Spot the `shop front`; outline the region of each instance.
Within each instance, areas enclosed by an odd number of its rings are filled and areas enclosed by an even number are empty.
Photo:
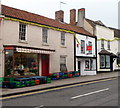
[[[35,76],[40,75],[47,76],[49,73],[49,57],[50,53],[54,53],[56,51],[54,50],[47,49],[33,48],[28,47],[14,46],[4,46],[5,56],[5,72],[4,76]],[[41,75],[40,73],[41,71]]]
[[[92,57],[94,58],[90,57],[92,58],[88,58],[84,57],[86,58],[80,57],[79,56],[76,60],[76,68],[78,72],[79,70],[81,76],[82,75],[96,75],[96,58]]]

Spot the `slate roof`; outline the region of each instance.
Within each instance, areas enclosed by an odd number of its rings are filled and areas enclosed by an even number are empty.
[[[97,37],[95,36],[94,36],[81,27],[75,26],[73,26],[69,24],[63,23],[53,19],[49,18],[36,14],[22,10],[14,8],[8,6],[2,5],[2,15],[5,15],[6,17],[10,17],[19,19],[32,22],[40,24],[54,27],[63,29],[73,31],[77,33],[78,33],[94,37]]]

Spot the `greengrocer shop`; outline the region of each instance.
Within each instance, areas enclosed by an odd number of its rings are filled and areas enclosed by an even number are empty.
[[[50,54],[55,52],[56,51],[51,49],[35,48],[27,47],[11,45],[12,46],[4,46],[5,62],[5,72],[4,76],[35,76],[39,75],[46,76],[49,74],[49,64]]]

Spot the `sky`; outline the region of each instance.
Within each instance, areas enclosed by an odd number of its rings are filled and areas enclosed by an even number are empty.
[[[69,23],[69,15],[70,9],[76,9],[76,13],[79,8],[85,8],[86,15],[84,16],[87,18],[95,21],[100,20],[107,26],[109,27],[118,28],[118,3],[120,0],[1,0],[1,3],[5,5],[13,7],[19,9],[28,11],[34,13],[50,18],[54,19],[55,17],[55,11],[61,10],[60,9],[64,11],[64,21],[68,23]],[[61,4],[60,6],[60,2],[63,2],[67,4]]]

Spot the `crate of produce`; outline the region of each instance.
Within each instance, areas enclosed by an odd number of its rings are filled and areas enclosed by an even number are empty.
[[[80,76],[80,72],[79,71],[75,71],[75,77],[79,77]]]
[[[0,77],[0,87],[4,86],[3,85],[4,77]]]
[[[72,74],[73,76],[72,72],[68,72],[68,77],[71,78],[72,78]]]
[[[63,72],[59,72],[59,76],[61,80],[62,79],[64,78],[64,73]]]
[[[40,76],[40,84],[44,84],[47,83],[47,77],[45,76]]]
[[[68,78],[68,73],[66,72],[64,72],[63,78]]]
[[[35,76],[30,78],[33,80],[34,80],[35,84],[38,85],[40,84],[40,76]]]
[[[20,87],[25,87],[29,85],[28,82],[28,80],[27,82],[25,78],[17,78],[13,81],[20,82]]]
[[[51,78],[48,77],[47,79],[47,83],[51,83]]]

